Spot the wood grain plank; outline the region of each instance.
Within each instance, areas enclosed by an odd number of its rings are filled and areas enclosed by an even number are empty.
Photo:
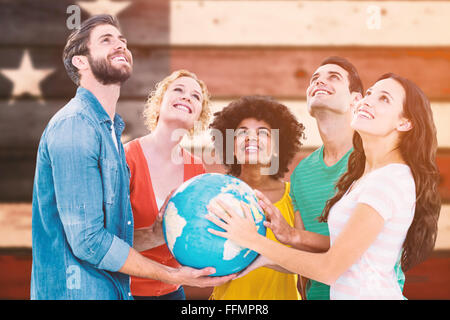
[[[266,48],[226,49],[204,48],[199,49],[136,47],[130,47],[134,57],[134,70],[132,76],[124,85],[121,92],[121,97],[127,99],[141,99],[147,96],[156,83],[173,71],[179,69],[187,69],[196,73],[207,85],[214,98],[228,98],[251,94],[262,94],[287,99],[304,99],[310,76],[325,58],[334,55],[345,57],[351,61],[358,69],[365,88],[371,85],[385,72],[395,72],[417,83],[431,100],[450,100],[450,73],[442,70],[450,70],[450,49],[380,48],[353,49],[349,48],[324,48],[320,49],[306,48],[289,49],[277,48]],[[0,48],[0,69],[18,69],[25,50],[29,52],[34,69],[50,68],[55,71],[40,82],[41,93],[45,99],[65,98],[73,94],[75,87],[67,75],[62,62],[62,46],[41,47],[16,47]],[[0,73],[0,98],[8,99],[13,91],[13,83],[4,75]]]
[[[26,300],[30,299],[30,283],[31,279],[32,257],[31,252],[25,253],[22,252],[18,253],[15,252],[7,254],[0,254],[0,299],[19,299]]]
[[[66,20],[68,16],[66,12],[67,7],[73,3],[73,1],[67,0],[51,1],[53,0],[42,0],[38,1],[28,0],[0,0],[0,5],[2,9],[0,12],[0,24],[2,31],[0,34],[0,44],[7,46],[18,45],[29,45],[60,44],[64,43],[70,32],[66,26]]]
[[[420,299],[450,299],[450,282],[448,270],[449,270],[450,258],[448,252],[436,252],[428,259],[423,263],[415,267],[406,273],[406,280],[404,290],[404,294],[409,300]],[[0,253],[0,299],[29,299],[30,295],[30,279],[32,263],[32,255],[31,250],[20,250],[2,250]],[[213,288],[198,288],[185,286],[186,299],[205,300],[209,298]]]
[[[51,117],[70,100],[50,100],[43,103],[30,99],[28,100],[18,100],[12,103],[0,99],[0,171],[2,175],[0,186],[0,201],[30,201],[34,174],[36,152],[41,135]],[[450,144],[450,130],[448,130],[448,120],[450,116],[450,104],[434,102],[432,106],[434,111],[434,117],[438,131],[439,152],[437,161],[442,175],[440,190],[443,200],[450,201],[450,153],[448,152]],[[122,137],[123,142],[145,135],[148,131],[145,126],[142,114],[144,107],[144,100],[124,100],[120,99],[118,105],[117,112],[123,117],[126,127]],[[307,140],[303,142],[302,152],[308,153],[321,145],[321,141],[315,120],[307,113],[305,101],[299,100],[281,100],[305,126]],[[210,140],[209,134],[205,133],[192,141],[187,139],[182,142],[186,148],[205,148]],[[229,100],[212,100],[212,107],[213,111],[219,110],[228,104]],[[293,162],[300,161],[300,157]]]
[[[450,11],[450,3],[442,1],[277,1],[226,1],[134,0],[131,5],[118,14],[124,33],[129,39],[130,44],[148,46],[186,45],[233,46],[329,46],[449,46],[450,38],[441,35],[441,30],[447,30],[449,26],[448,18]],[[66,0],[1,0],[0,25],[3,31],[0,37],[0,44],[5,45],[50,45],[63,44],[70,32],[65,24],[69,16],[65,10],[75,2]],[[90,16],[86,11],[82,10],[82,21]],[[371,6],[379,9],[371,12]]]
[[[71,31],[67,27],[66,22],[70,15],[66,11],[68,6],[74,5],[77,1],[67,0],[0,0],[0,27],[2,31],[0,35],[0,44],[7,46],[28,45],[26,46],[60,45],[64,46],[67,38]],[[123,33],[127,38],[130,44],[153,46],[167,45],[169,41],[170,22],[169,17],[169,2],[165,0],[133,0],[130,5],[117,15],[122,28]],[[88,12],[81,10],[81,22],[90,17]]]
[[[431,99],[441,100],[450,98],[450,73],[442,70],[450,70],[450,48],[382,48],[378,47],[364,48],[344,48],[340,47],[310,48],[203,48],[181,48],[171,50],[170,70],[185,68],[194,72],[203,80],[216,98],[234,97],[243,95],[254,94],[270,95],[281,98],[304,98],[311,76],[323,60],[330,56],[339,56],[344,57],[353,63],[358,70],[365,88],[371,85],[384,73],[393,72],[403,76],[415,82],[427,95]]]
[[[450,14],[450,2],[418,1],[391,1],[387,2],[367,1],[223,1],[184,1],[172,0],[171,5],[170,16],[171,24],[170,43],[174,45],[247,46],[355,46],[449,46],[450,38],[442,35],[442,30],[449,30],[450,23],[447,18]]]
[[[37,149],[38,143],[43,132],[48,122],[55,113],[66,104],[71,99],[63,100],[52,100],[41,103],[31,99],[20,100],[10,103],[4,100],[0,100],[0,132],[0,149]],[[126,123],[126,127],[123,133],[128,139],[145,134],[147,131],[144,124],[142,113],[144,106],[144,100],[140,101],[127,100],[118,102],[117,111],[122,117]],[[0,151],[0,159],[9,156]]]
[[[2,172],[2,178],[0,182],[0,202],[10,202],[31,201],[32,195],[37,146],[34,148],[10,149],[0,148],[0,172]],[[444,152],[439,152],[437,158],[437,163],[440,171],[441,179],[438,190],[444,203],[450,203],[450,156]],[[284,180],[289,181],[290,175],[300,161],[312,152],[312,149],[304,149],[297,155],[296,155],[289,166],[289,171],[284,175]],[[227,173],[225,169],[218,161],[214,163],[205,163],[207,172]],[[202,157],[202,155],[210,155],[209,151],[205,151],[204,153],[200,152],[196,153],[197,156]]]
[[[450,153],[448,150],[444,152],[440,152],[436,160],[440,173],[440,177],[439,192],[443,201],[450,201]],[[448,238],[449,244],[450,242],[450,238]],[[450,219],[450,213],[448,218]],[[448,225],[450,229],[450,223]],[[450,230],[448,228],[449,234]]]
[[[0,248],[31,248],[31,203],[27,202],[22,203],[0,203]],[[435,247],[435,250],[442,250],[440,251],[450,250],[450,205],[447,204],[442,206],[438,224],[438,235]]]
[[[313,148],[320,146],[322,144],[315,119],[308,114],[307,110],[306,101],[302,100],[286,100],[280,99],[279,101],[286,105],[292,112],[296,116],[297,120],[305,125],[305,131],[307,138],[304,142],[304,147]],[[438,144],[440,148],[450,148],[450,130],[448,130],[448,119],[450,119],[450,104],[445,102],[431,102],[433,115],[437,131]],[[212,106],[213,112],[220,110],[231,102],[228,100],[213,100]],[[201,138],[199,141],[203,141]]]
[[[0,48],[0,69],[18,69],[25,51],[29,52],[32,64],[34,69],[42,69],[49,68],[55,70],[39,83],[40,88],[44,99],[50,99],[65,98],[73,96],[76,89],[75,85],[68,76],[62,61],[62,57],[63,45],[62,46],[24,47],[14,47]],[[169,61],[170,63],[169,51],[166,49],[157,49],[149,47],[141,48],[130,47],[134,58],[134,73],[124,84],[121,90],[121,98],[138,98],[142,99],[146,97],[157,82],[161,80],[170,73]],[[13,91],[13,82],[4,75],[0,73],[0,98],[9,99]],[[27,97],[28,93],[23,96]]]
[[[406,272],[405,277],[406,279],[404,289],[404,296],[411,300],[419,299],[424,300],[424,299],[437,300],[446,300],[450,299],[450,257],[448,253],[443,254],[436,254],[417,266]]]
[[[57,110],[66,104],[71,99],[61,100],[49,100],[41,103],[33,99],[11,101],[5,100],[0,100],[0,130],[2,133],[0,136],[0,148],[16,147],[16,148],[36,146],[45,127],[50,119]],[[119,99],[117,112],[122,115],[127,125],[124,134],[131,138],[147,133],[142,115],[145,99],[139,100],[133,100]],[[304,147],[313,148],[322,145],[315,119],[308,114],[305,100],[279,100],[290,109],[299,121],[303,123],[306,127],[305,131],[307,138],[304,142]],[[439,148],[450,148],[450,130],[448,130],[448,119],[450,119],[450,103],[446,102],[432,102],[432,107],[434,115],[434,119],[437,129],[438,142]],[[228,104],[231,100],[213,100],[211,105],[213,112],[220,110]],[[198,143],[203,144],[206,140],[202,137],[198,137],[193,143]],[[28,128],[25,131],[21,128]]]

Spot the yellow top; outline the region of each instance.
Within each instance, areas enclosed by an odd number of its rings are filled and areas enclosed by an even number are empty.
[[[297,288],[298,275],[279,272],[269,268],[262,267],[252,271],[243,277],[235,280],[230,281],[222,285],[215,287],[210,299],[219,300],[302,300]],[[294,226],[294,212],[292,202],[289,194],[290,184],[286,182],[285,192],[282,198],[274,204],[279,210],[290,226]],[[277,241],[272,231],[267,228],[266,237],[272,240]]]

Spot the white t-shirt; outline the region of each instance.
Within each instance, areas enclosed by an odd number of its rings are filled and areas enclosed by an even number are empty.
[[[414,179],[408,165],[401,164],[390,164],[373,171],[368,174],[349,192],[342,197],[330,210],[328,222],[331,246],[344,227],[358,203],[364,203],[374,208],[385,221],[384,227],[376,239],[362,256],[347,271],[342,274],[330,288],[330,299],[403,299],[394,267],[400,255],[405,238],[414,216],[416,196]]]

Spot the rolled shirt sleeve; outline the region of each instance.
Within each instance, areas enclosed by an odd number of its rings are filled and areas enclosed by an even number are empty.
[[[100,262],[97,267],[101,269],[110,270],[108,271],[116,272],[120,270],[124,264],[128,256],[130,250],[130,246],[124,241],[116,236],[113,236],[113,240],[108,250]]]

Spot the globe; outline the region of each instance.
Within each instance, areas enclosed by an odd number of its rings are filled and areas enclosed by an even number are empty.
[[[249,206],[259,234],[266,236],[266,229],[263,224],[265,217],[263,212],[252,189],[243,181],[230,175],[214,173],[206,173],[192,178],[184,182],[174,193],[169,200],[163,218],[163,233],[169,249],[178,262],[182,265],[199,269],[207,267],[213,267],[217,270],[212,276],[222,276],[238,272],[244,269],[257,257],[257,253],[249,249],[241,247],[234,242],[210,233],[208,228],[224,231],[204,217],[208,214],[207,205],[219,199],[233,208],[239,215],[244,216],[240,201],[244,201]]]

